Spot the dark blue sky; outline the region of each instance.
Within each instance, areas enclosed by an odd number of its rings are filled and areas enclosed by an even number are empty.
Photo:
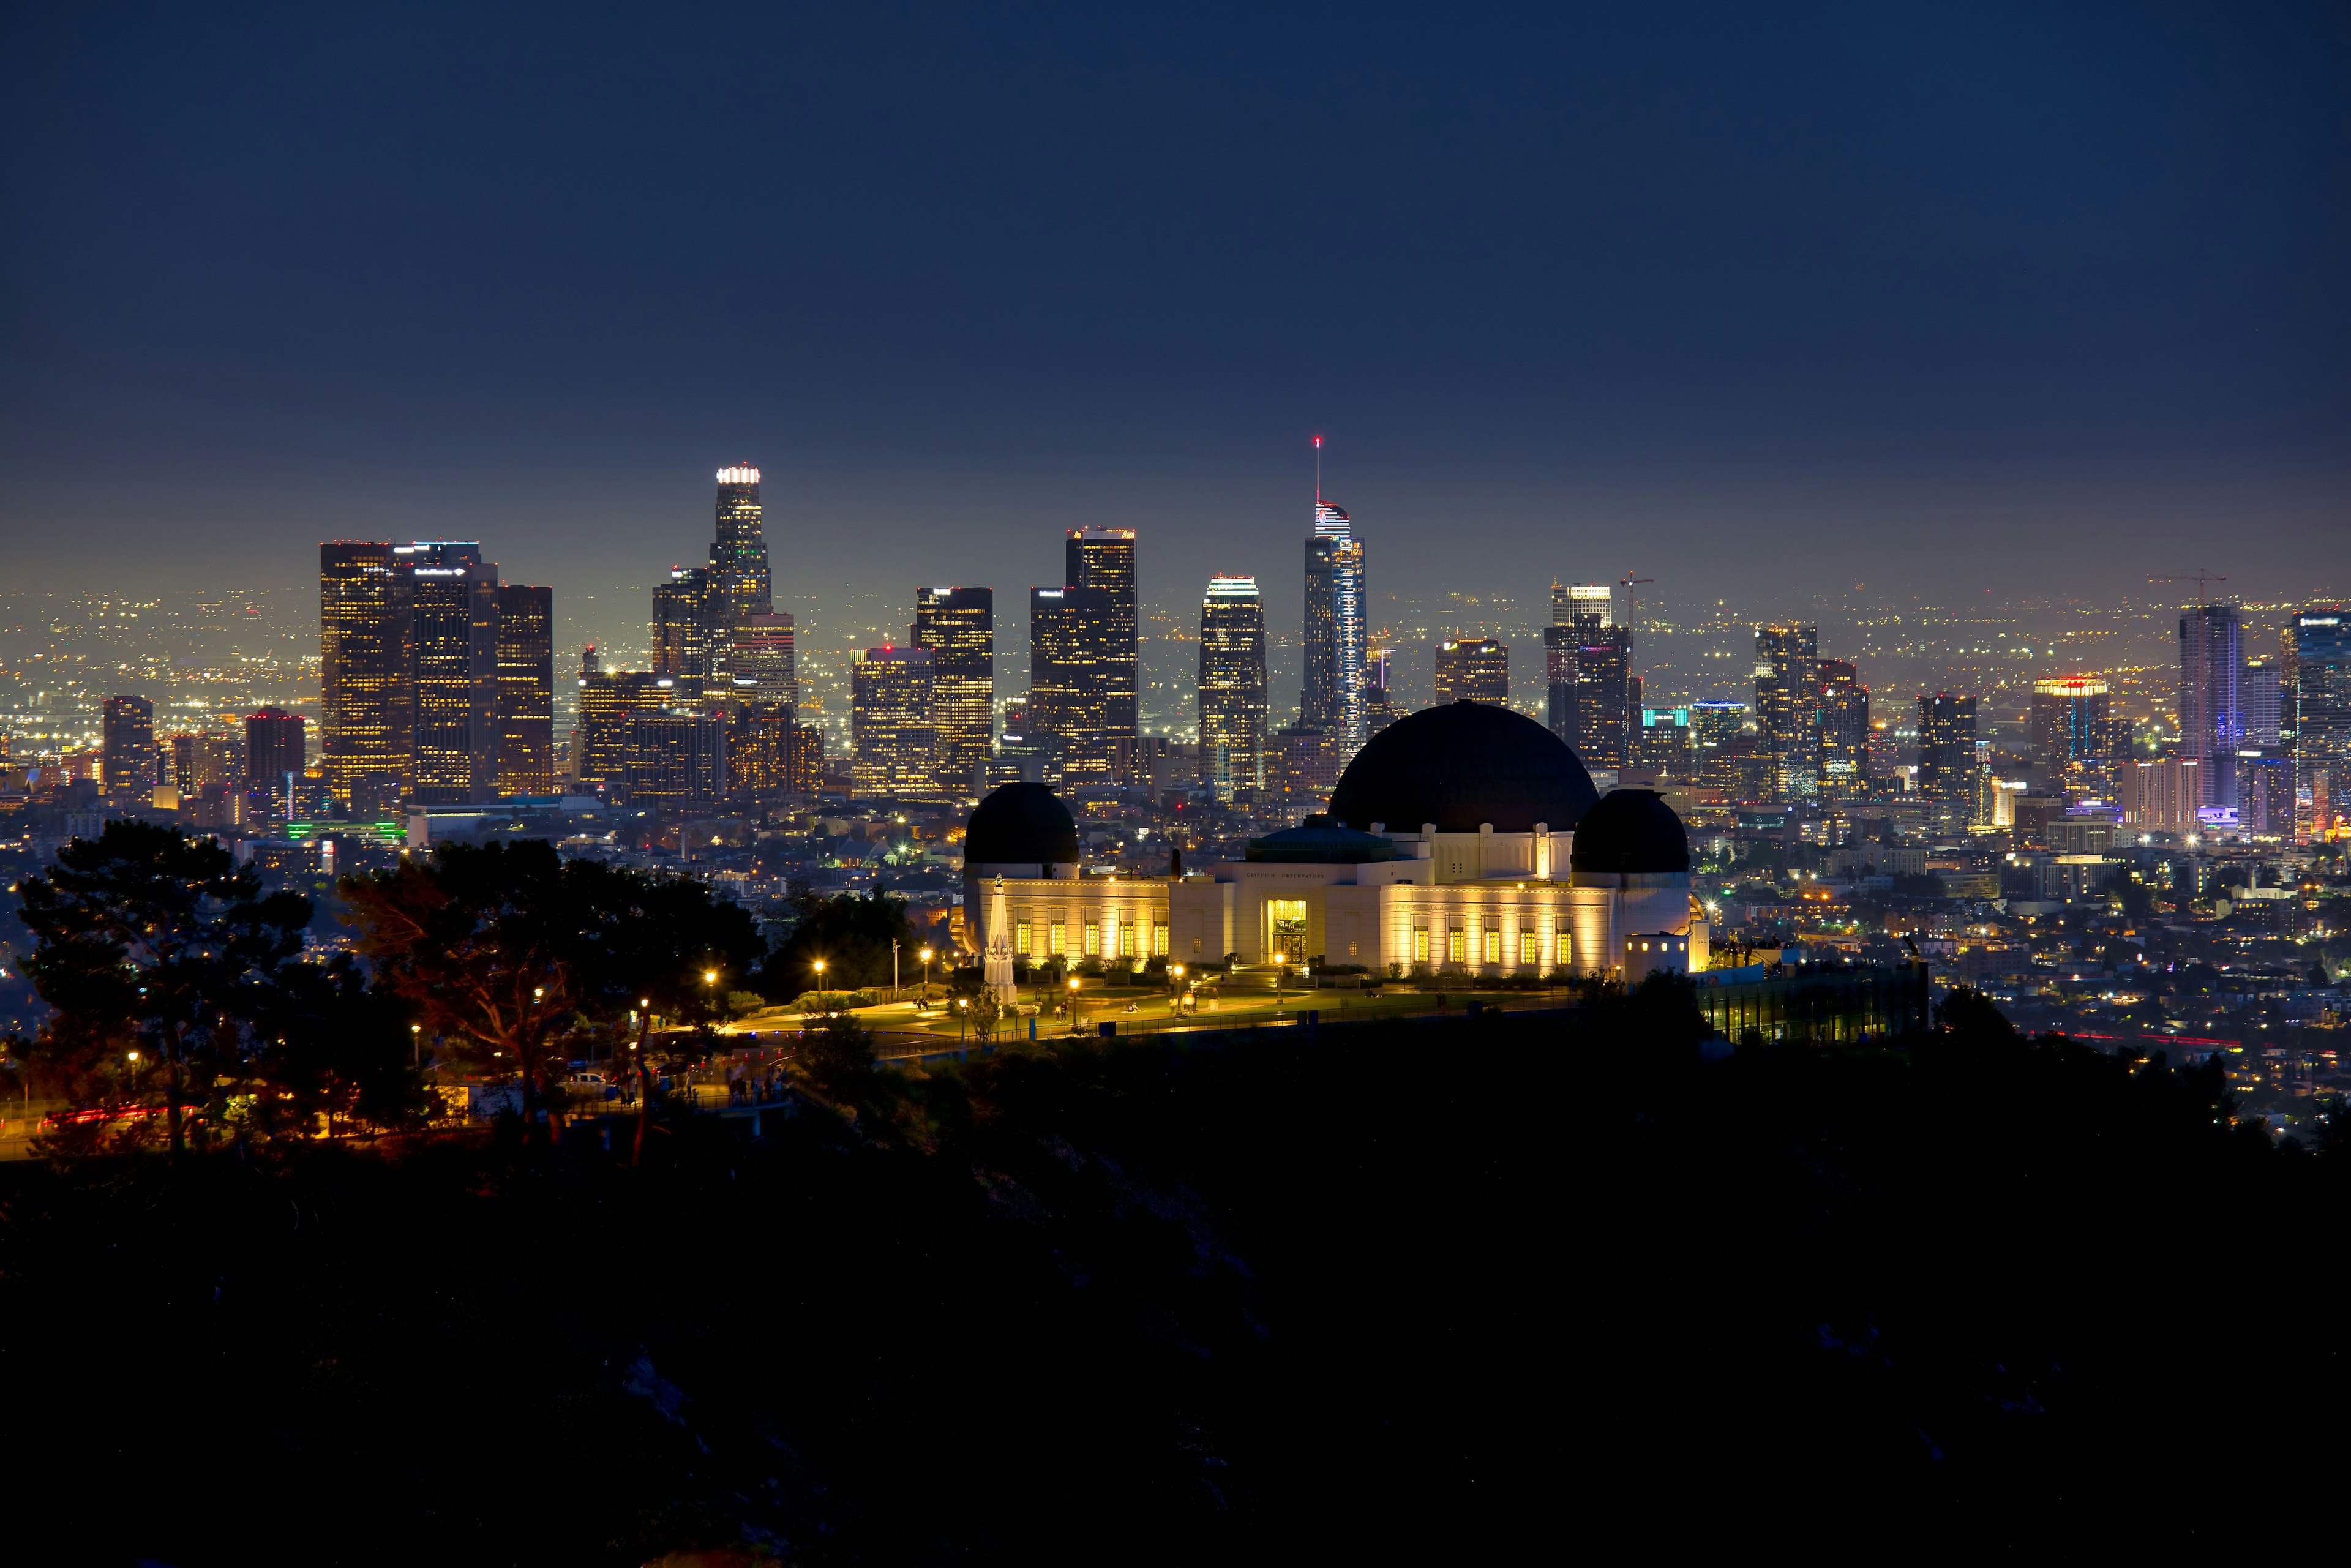
[[[2260,593],[2335,586],[2351,527],[2351,10],[2340,5],[1268,7],[20,6],[0,37],[0,526],[20,585],[304,577],[319,537],[480,534],[513,576],[575,591],[643,580],[707,539],[710,470],[739,458],[763,465],[778,573],[843,583],[1052,581],[1061,526],[1112,520],[1146,528],[1146,592],[1180,601],[1213,570],[1257,570],[1287,610],[1307,517],[1307,434],[1330,433],[1332,488],[1371,536],[1373,584],[1481,588],[1640,568],[1678,596],[1789,591],[1840,577],[2103,592],[2206,561]]]

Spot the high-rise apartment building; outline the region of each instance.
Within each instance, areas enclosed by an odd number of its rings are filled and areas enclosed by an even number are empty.
[[[306,721],[301,716],[266,706],[245,717],[247,788],[279,793],[286,789],[287,774],[299,780],[307,770]]]
[[[747,465],[735,465],[717,471],[716,535],[709,559],[709,571],[716,598],[712,624],[727,627],[747,617],[773,612],[768,558],[764,538],[759,469]]]
[[[1820,690],[1820,788],[1823,793],[1845,800],[1866,791],[1869,784],[1871,728],[1868,689],[1859,681],[1857,667],[1847,660],[1822,659],[1818,662]]]
[[[1255,790],[1264,786],[1264,738],[1270,720],[1265,624],[1261,597],[1254,576],[1214,576],[1209,580],[1201,610],[1198,690],[1199,760],[1201,781],[1210,786],[1217,800],[1230,802],[1238,789]]]
[[[1030,664],[1026,732],[1031,741],[1042,738],[1058,749],[1064,780],[1071,784],[1107,784],[1113,781],[1113,767],[1108,684],[1100,674],[1104,661],[1113,651],[1114,608],[1106,591],[1079,587],[1031,590],[1029,609]]]
[[[1973,809],[1978,794],[1976,697],[1972,695],[1938,694],[1919,695],[1917,729],[1919,755],[1917,780],[1919,794],[1931,800],[1963,803]]]
[[[503,583],[497,588],[496,658],[496,709],[497,755],[496,792],[498,797],[544,796],[555,793],[553,637],[551,589]]]
[[[1305,544],[1303,671],[1299,723],[1330,737],[1343,765],[1361,747],[1364,737],[1364,685],[1368,645],[1368,605],[1364,544],[1343,508],[1322,500],[1317,492],[1312,532]]]
[[[2074,799],[2111,799],[2114,787],[2114,727],[2111,718],[2108,682],[2098,677],[2076,676],[2039,680],[2033,684],[2029,719],[2033,762],[2044,788],[2056,789]]]
[[[2199,808],[2234,803],[2234,758],[2244,738],[2241,692],[2241,628],[2237,606],[2216,604],[2189,608],[2179,619],[2178,716],[2180,727],[2180,755],[2203,761],[2199,781],[2205,794]]]
[[[1492,638],[1447,638],[1437,644],[1434,655],[1434,696],[1438,706],[1461,700],[1507,706],[1509,692],[1509,659],[1507,647]]]
[[[855,656],[852,672],[852,792],[861,799],[893,799],[929,796],[937,792],[933,656],[927,648],[888,646],[866,649]]]
[[[1115,737],[1132,740],[1139,732],[1137,638],[1138,607],[1136,531],[1131,528],[1098,528],[1069,530],[1065,547],[1065,588],[1101,593],[1100,619],[1090,632],[1096,644],[1096,680],[1106,743]]]
[[[150,700],[131,694],[108,697],[102,707],[101,787],[108,794],[121,799],[152,802],[158,779],[159,759],[153,727],[153,709]]]
[[[1260,799],[1261,810],[1293,823],[1305,816],[1324,811],[1342,771],[1335,738],[1310,726],[1299,725],[1277,729],[1269,736],[1264,766],[1265,782]]]
[[[414,781],[414,578],[386,541],[335,541],[321,544],[321,761],[329,794],[348,806],[360,779],[369,780],[366,795],[397,794]]]
[[[1821,688],[1817,652],[1817,627],[1807,625],[1769,625],[1757,628],[1754,683],[1759,748],[1768,768],[1768,789],[1777,800],[1791,800],[1814,799],[1819,795]]]
[[[630,782],[632,725],[639,713],[660,714],[674,693],[674,684],[652,672],[606,671],[600,667],[580,675],[577,703],[578,725],[571,774],[585,788],[616,793],[625,791]]]
[[[727,688],[726,701],[737,709],[784,707],[797,710],[799,700],[796,659],[796,626],[792,614],[771,612],[754,612],[737,620],[727,630],[728,653],[725,661]]]
[[[413,579],[414,652],[414,800],[434,804],[468,803],[495,798],[499,765],[498,576],[496,565],[482,563],[477,543],[432,540],[395,548],[394,557]]]
[[[995,685],[993,590],[986,587],[935,587],[917,589],[912,642],[932,653],[933,721],[936,736],[937,770],[940,785],[956,797],[975,790],[978,772],[990,756],[995,727]]]

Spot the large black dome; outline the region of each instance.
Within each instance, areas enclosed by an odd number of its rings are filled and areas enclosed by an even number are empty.
[[[1680,818],[1656,791],[1625,788],[1611,792],[1587,813],[1576,828],[1569,857],[1573,873],[1687,873],[1689,869],[1687,836]]]
[[[1393,723],[1371,738],[1348,767],[1330,801],[1330,816],[1361,831],[1381,822],[1394,831],[1415,832],[1430,821],[1442,832],[1475,831],[1488,822],[1499,832],[1530,832],[1539,821],[1555,831],[1571,831],[1599,799],[1593,785],[1574,752],[1543,726],[1500,706],[1465,700],[1416,712]]]
[[[1047,786],[1034,782],[1013,782],[999,787],[982,799],[968,821],[963,849],[966,866],[1075,863],[1081,858],[1077,832],[1071,814]]]

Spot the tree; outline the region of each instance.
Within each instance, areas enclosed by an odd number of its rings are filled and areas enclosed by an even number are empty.
[[[1937,1021],[1943,1030],[1960,1039],[1986,1041],[2004,1041],[2018,1039],[2016,1030],[1990,998],[1981,991],[1967,987],[1956,987],[1935,1006]]]
[[[410,1009],[397,996],[372,987],[353,956],[339,953],[324,964],[291,963],[282,966],[254,1014],[254,1032],[267,1052],[266,1092],[255,1095],[250,1117],[256,1131],[268,1134],[286,1112],[301,1126],[322,1115],[330,1137],[340,1124],[395,1127],[418,1122],[426,1106]]]
[[[728,977],[745,972],[760,949],[755,927],[738,907],[715,904],[705,889],[688,881],[658,881],[586,861],[564,861],[545,840],[444,848],[431,859],[340,884],[363,954],[374,964],[379,981],[414,1010],[420,1021],[475,1069],[515,1072],[524,1086],[527,1113],[546,1098],[560,1059],[555,1043],[576,1020],[606,1025],[648,997],[657,1010],[691,1016],[711,1012]]]
[[[771,1001],[787,1001],[810,989],[849,989],[867,985],[887,985],[892,977],[892,943],[896,942],[902,967],[919,947],[900,901],[878,894],[868,896],[850,894],[830,898],[805,896],[799,903],[796,925],[763,967],[757,988]],[[820,957],[826,965],[820,986],[813,962]]]
[[[170,1147],[175,1155],[184,1148],[183,1108],[193,1093],[212,1100],[218,1077],[240,1070],[246,1053],[244,1025],[263,1001],[279,967],[300,951],[311,905],[296,894],[264,894],[259,878],[213,839],[192,840],[175,828],[115,820],[94,840],[75,840],[60,850],[54,871],[21,883],[22,918],[40,942],[24,966],[57,1013],[43,1040],[60,1062],[87,1068],[97,1054],[121,1039],[132,1040],[163,1071]]]

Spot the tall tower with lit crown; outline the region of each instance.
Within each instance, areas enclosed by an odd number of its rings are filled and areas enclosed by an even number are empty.
[[[768,560],[764,537],[759,469],[747,465],[735,465],[717,471],[716,535],[708,560],[721,622],[729,626],[750,616],[773,612]]]
[[[1334,738],[1342,768],[1361,747],[1364,737],[1364,684],[1368,614],[1364,544],[1346,511],[1322,497],[1320,470],[1322,436],[1314,437],[1317,470],[1313,527],[1305,547],[1304,664],[1299,722]]]

